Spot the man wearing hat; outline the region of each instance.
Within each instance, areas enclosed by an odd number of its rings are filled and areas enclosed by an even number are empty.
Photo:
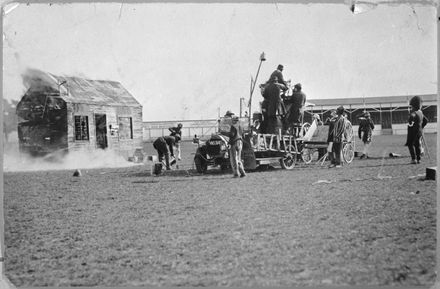
[[[285,109],[284,105],[280,96],[281,87],[277,81],[278,77],[274,76],[269,80],[262,94],[264,99],[261,106],[263,115],[262,132],[265,133],[277,133],[282,127],[281,117],[285,115]]]
[[[239,117],[233,117],[231,126],[229,143],[230,147],[230,158],[231,166],[233,171],[234,177],[245,177],[246,175],[243,164],[241,158],[242,151],[243,145],[242,134],[243,136],[243,130],[239,122]]]
[[[183,126],[182,123],[178,123],[177,127],[170,127],[169,129],[170,133],[171,131],[170,136],[174,136],[178,135],[179,137],[179,141],[182,137],[182,132],[181,130]],[[176,142],[177,155],[177,159],[180,160],[181,160],[181,155],[180,142]]]
[[[410,101],[411,110],[408,121],[407,137],[406,146],[408,146],[409,151],[411,156],[411,163],[416,164],[420,163],[421,157],[421,139],[423,135],[423,129],[426,125],[428,121],[421,110],[421,100],[419,96],[414,96]]]
[[[243,129],[240,124],[239,117],[234,115],[231,111],[227,111],[225,115],[231,117],[232,121],[229,133],[222,133],[229,137],[229,153],[230,161],[234,177],[245,177],[246,175],[243,164],[241,160],[241,156],[243,145],[242,134],[243,136]]]
[[[345,110],[343,106],[341,106],[337,108],[336,113],[336,117],[334,120],[333,128],[332,132],[328,132],[332,134],[333,143],[332,148],[332,155],[331,159],[334,159],[334,163],[331,164],[330,167],[337,167],[337,168],[341,167],[341,160],[342,144],[346,126],[346,120],[343,114],[344,114]]]
[[[153,147],[155,148],[158,153],[159,162],[161,162],[165,157],[166,170],[170,170],[170,157],[174,156],[174,146],[180,141],[180,137],[177,135],[175,136],[165,136],[157,138],[153,143]]]
[[[328,144],[327,150],[329,161],[330,159],[330,166],[328,167],[332,167],[335,166],[335,159],[333,153],[333,136],[334,124],[337,118],[336,110],[332,110],[330,113],[330,116],[326,118],[325,125],[329,126],[327,142]]]
[[[233,117],[234,115],[234,113],[229,110],[225,113],[225,117]]]
[[[276,79],[276,83],[277,82],[283,85],[283,90],[285,90],[287,89],[287,85],[286,81],[285,81],[282,73],[283,69],[283,65],[279,64],[277,68],[271,75],[269,79],[270,80]]]
[[[182,123],[178,123],[177,127],[170,127],[169,130],[171,132],[170,135],[171,136],[179,135],[181,138],[182,133],[181,130],[183,126]]]
[[[294,85],[294,89],[291,96],[288,97],[285,102],[290,105],[289,111],[286,118],[288,123],[291,124],[299,126],[302,124],[304,113],[304,108],[306,100],[306,95],[302,91],[302,87],[301,83],[298,83]]]
[[[363,114],[363,117],[359,117],[360,121],[358,132],[359,139],[361,139],[364,144],[363,151],[362,156],[361,154],[360,159],[368,158],[368,150],[372,140],[372,132],[374,129],[374,124],[369,112],[368,111]]]

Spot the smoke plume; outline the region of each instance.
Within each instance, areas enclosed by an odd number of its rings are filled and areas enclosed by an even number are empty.
[[[5,172],[24,171],[58,170],[106,168],[126,167],[136,165],[132,162],[129,162],[116,152],[110,150],[82,151],[69,152],[68,154],[62,157],[51,155],[44,157],[32,157],[25,154],[19,153],[17,148],[5,148],[3,168]]]
[[[50,74],[37,69],[28,68],[22,75],[23,84],[26,90],[30,89],[30,87],[33,91],[46,92],[58,92],[58,80]]]

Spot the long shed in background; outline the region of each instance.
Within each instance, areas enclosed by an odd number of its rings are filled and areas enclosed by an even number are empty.
[[[332,109],[335,109],[342,104],[347,111],[347,117],[352,123],[356,132],[359,124],[359,117],[366,111],[370,112],[371,117],[375,124],[374,134],[407,134],[407,124],[409,113],[409,100],[415,95],[401,95],[399,96],[365,97],[347,98],[321,99],[312,99],[308,100],[315,106],[307,108],[306,112],[304,116],[305,121],[310,122],[313,114],[318,114],[324,121],[330,114]],[[424,114],[428,119],[428,123],[424,130],[427,133],[433,133],[437,132],[437,94],[418,94],[422,100],[422,110]]]
[[[142,106],[119,82],[99,80],[93,80],[76,77],[57,76],[49,73],[34,70],[31,74],[23,79],[29,88],[17,106],[19,147],[21,152],[26,152],[36,155],[58,152],[63,152],[83,150],[109,149],[117,152],[126,158],[133,154],[136,148],[142,147]]]

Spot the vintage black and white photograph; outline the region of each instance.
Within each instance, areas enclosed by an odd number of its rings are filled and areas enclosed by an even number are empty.
[[[122,287],[197,287],[416,286],[432,287],[436,282],[437,100],[437,1],[352,0],[283,2],[202,1],[37,3],[11,2],[3,6],[3,185],[3,221],[0,267],[4,284],[19,287],[117,286]]]

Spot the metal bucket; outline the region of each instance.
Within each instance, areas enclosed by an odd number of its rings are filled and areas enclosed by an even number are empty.
[[[154,163],[154,167],[153,174],[158,175],[162,173],[163,164],[161,163]]]

